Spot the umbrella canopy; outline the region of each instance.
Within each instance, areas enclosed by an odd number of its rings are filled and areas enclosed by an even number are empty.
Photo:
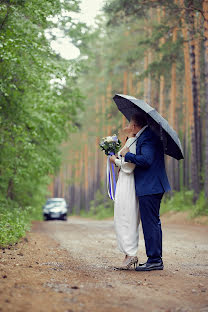
[[[148,124],[155,133],[160,137],[163,142],[164,149],[164,153],[178,160],[184,159],[181,143],[177,134],[169,124],[166,119],[165,119],[153,108],[144,101],[128,95],[116,94],[113,98],[118,108],[125,117],[130,121],[132,115],[138,113],[138,111],[142,111],[146,113],[147,120]]]

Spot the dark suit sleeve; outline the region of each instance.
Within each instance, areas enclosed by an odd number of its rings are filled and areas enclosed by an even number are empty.
[[[135,164],[140,167],[145,168],[149,168],[151,165],[154,159],[155,149],[155,145],[151,140],[147,140],[147,139],[143,141],[140,147],[140,154],[137,147],[136,155],[129,152],[125,155],[125,161],[127,162],[131,162]]]

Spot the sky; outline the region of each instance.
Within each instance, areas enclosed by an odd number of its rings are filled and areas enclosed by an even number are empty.
[[[80,6],[81,10],[81,14],[76,14],[76,18],[81,22],[85,22],[86,24],[90,26],[94,26],[95,24],[95,18],[97,14],[99,14],[102,7],[105,1],[106,0],[82,0]],[[69,60],[75,58],[79,56],[79,49],[74,46],[70,41],[68,37],[67,38],[63,38],[63,34],[60,30],[56,29],[55,28],[54,33],[54,34],[59,37],[58,39],[51,42],[51,46],[54,51],[58,53],[64,58]]]

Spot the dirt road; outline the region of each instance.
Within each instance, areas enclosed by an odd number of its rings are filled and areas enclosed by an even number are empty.
[[[128,271],[117,271],[113,268],[120,265],[123,257],[117,249],[112,220],[104,221],[95,221],[73,217],[66,222],[54,221],[34,224],[32,232],[14,248],[2,251],[0,261],[0,311],[4,312],[13,311],[40,311],[47,312],[54,311],[105,312],[109,311],[130,312],[136,311],[155,312],[186,312],[193,311],[208,312],[208,226],[180,224],[164,219],[163,223],[164,253],[163,258],[165,267],[164,271],[144,272],[136,272],[132,269]],[[141,241],[138,255],[141,262],[146,261],[142,232],[140,236]]]

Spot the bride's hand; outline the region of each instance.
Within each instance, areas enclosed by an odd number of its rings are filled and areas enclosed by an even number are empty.
[[[117,159],[115,155],[113,155],[109,158],[111,162],[115,163],[116,158]]]
[[[132,131],[130,134],[129,132],[128,138],[132,138],[136,136]]]

